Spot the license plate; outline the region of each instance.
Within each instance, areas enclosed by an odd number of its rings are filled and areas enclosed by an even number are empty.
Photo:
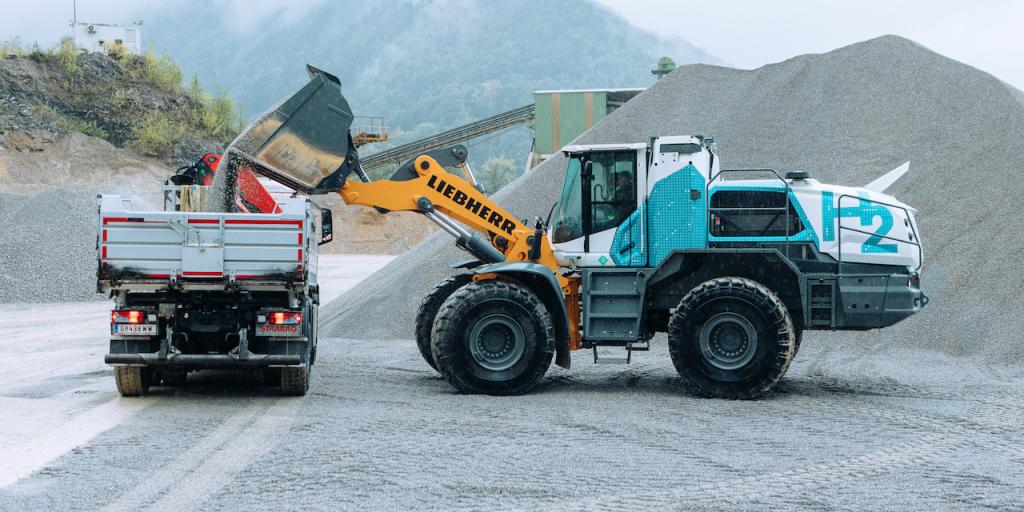
[[[157,335],[157,324],[116,324],[112,326],[114,335],[127,336],[153,336]]]

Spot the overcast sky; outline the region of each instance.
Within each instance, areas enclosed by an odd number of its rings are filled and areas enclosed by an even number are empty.
[[[752,68],[806,53],[819,53],[885,34],[895,34],[911,39],[940,53],[988,72],[1020,89],[1024,89],[1024,1],[1018,0],[830,0],[744,0],[722,1],[654,0],[597,0],[636,25],[661,35],[681,37],[717,56],[735,67]]]
[[[846,0],[724,0],[715,2],[686,0],[596,0],[636,25],[661,35],[683,37],[736,67],[753,68],[804,53],[825,51],[884,34],[897,34],[916,41],[938,52],[984,70],[1024,90],[1024,0]],[[26,44],[37,40],[44,46],[53,45],[66,30],[72,14],[72,0],[0,0],[0,41],[17,34]],[[237,7],[236,26],[242,26],[274,16],[300,17],[309,5],[326,0],[219,0]],[[122,22],[133,20],[145,6],[169,0],[78,0],[78,19],[93,21]]]

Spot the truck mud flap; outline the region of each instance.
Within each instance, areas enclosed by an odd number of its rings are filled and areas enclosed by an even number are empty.
[[[244,359],[231,355],[205,354],[176,354],[161,358],[159,353],[136,353],[134,354],[106,354],[104,360],[106,364],[117,365],[170,365],[220,367],[271,366],[298,366],[302,364],[302,357],[298,355],[268,355],[250,354],[248,358]]]

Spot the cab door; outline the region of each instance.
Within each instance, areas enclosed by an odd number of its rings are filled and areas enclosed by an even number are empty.
[[[585,267],[644,266],[646,253],[645,224],[641,206],[646,190],[646,150],[622,149],[603,151],[592,151],[570,155],[564,184],[552,223],[551,240],[558,258],[563,265]]]

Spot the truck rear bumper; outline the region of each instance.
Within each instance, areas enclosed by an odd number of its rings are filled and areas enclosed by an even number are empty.
[[[299,366],[303,364],[302,357],[298,355],[250,354],[245,359],[236,355],[210,354],[169,354],[162,358],[159,352],[153,353],[108,353],[104,359],[105,363],[110,365],[157,366],[227,367]]]

